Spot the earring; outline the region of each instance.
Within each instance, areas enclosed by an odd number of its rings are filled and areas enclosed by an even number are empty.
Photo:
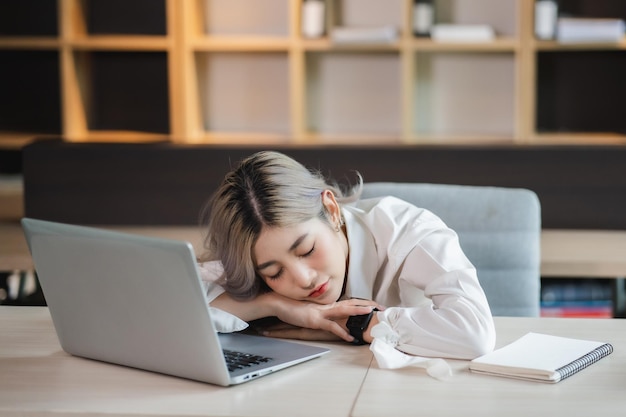
[[[344,226],[344,221],[342,215],[339,220],[339,223],[335,225],[335,232],[340,232],[342,227]]]

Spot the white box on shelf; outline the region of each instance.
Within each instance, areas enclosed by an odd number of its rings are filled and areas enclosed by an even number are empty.
[[[487,42],[495,40],[495,31],[491,26],[487,25],[446,24],[437,24],[432,27],[431,36],[434,41],[443,42]]]
[[[398,39],[398,30],[396,27],[389,25],[390,26],[370,27],[336,27],[332,29],[331,34],[332,41],[339,44],[365,44],[392,43]]]
[[[619,42],[624,38],[625,26],[624,20],[618,19],[582,18],[559,18],[557,24],[557,41],[563,43],[590,43]]]

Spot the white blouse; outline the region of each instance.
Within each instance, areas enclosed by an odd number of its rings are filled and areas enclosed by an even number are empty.
[[[433,357],[471,359],[492,350],[495,343],[495,328],[487,300],[478,280],[476,270],[461,250],[456,233],[445,225],[442,220],[430,212],[393,197],[366,199],[342,207],[350,252],[345,298],[355,297],[374,300],[387,308],[377,314],[380,324],[374,327],[387,339],[392,339],[396,349],[413,355]],[[223,270],[218,262],[200,264],[200,273],[206,286],[208,303],[225,291],[215,283]],[[240,331],[247,326],[244,322],[223,311],[213,308],[214,318],[219,332]]]
[[[396,334],[397,342],[396,348],[404,352],[420,356],[471,359],[492,350],[495,344],[495,330],[492,315],[485,295],[479,283],[476,270],[461,249],[457,234],[433,213],[393,197],[363,200],[343,208],[350,249],[349,269],[345,296],[371,299],[388,308],[376,314],[380,322],[387,323]]]

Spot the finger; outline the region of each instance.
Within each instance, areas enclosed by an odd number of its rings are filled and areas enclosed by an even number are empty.
[[[335,321],[327,321],[323,327],[327,331],[339,337],[347,342],[353,342],[354,338],[350,333]]]
[[[332,319],[345,318],[354,315],[361,315],[370,313],[374,307],[372,306],[343,305],[336,305],[323,312],[323,316],[328,319]]]
[[[344,303],[352,305],[361,306],[378,306],[378,303],[372,300],[369,300],[357,298],[352,298],[347,300],[341,301],[338,303]]]
[[[353,299],[345,300],[341,301],[335,304],[342,304],[358,306],[372,306],[378,308],[378,310],[383,311],[387,308],[386,307],[372,300],[367,300],[356,298],[351,298]]]

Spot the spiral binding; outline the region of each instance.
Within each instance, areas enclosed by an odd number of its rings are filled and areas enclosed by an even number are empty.
[[[555,370],[560,376],[559,380],[561,381],[594,363],[613,352],[613,345],[606,343],[581,357],[562,367]]]

